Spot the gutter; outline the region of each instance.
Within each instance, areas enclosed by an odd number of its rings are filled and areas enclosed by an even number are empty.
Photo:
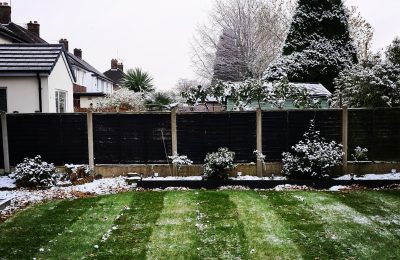
[[[39,73],[37,73],[38,86],[39,100],[39,112],[42,113],[42,85],[41,78]]]

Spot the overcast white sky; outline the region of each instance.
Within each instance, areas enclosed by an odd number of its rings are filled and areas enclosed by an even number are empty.
[[[196,26],[205,22],[214,0],[70,0],[12,0],[12,21],[18,24],[25,24],[31,20],[37,20],[41,25],[41,37],[51,43],[57,43],[60,38],[68,38],[71,49],[80,47],[83,51],[83,58],[102,72],[110,69],[110,59],[119,57],[124,63],[125,68],[141,67],[154,77],[157,88],[162,89],[172,88],[180,78],[195,78],[190,61],[190,42],[195,32]],[[375,29],[374,49],[378,50],[388,45],[396,35],[400,35],[400,0],[347,0],[347,5],[357,5],[363,16],[372,24]]]

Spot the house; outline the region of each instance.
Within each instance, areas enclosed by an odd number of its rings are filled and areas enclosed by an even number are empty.
[[[71,87],[73,88],[74,96],[71,101],[78,110],[82,108],[88,108],[91,104],[95,104],[97,98],[104,96],[113,92],[113,86],[114,82],[96,69],[82,58],[82,50],[78,49],[74,49],[74,53],[70,53],[67,39],[62,39],[58,42],[64,46],[64,54],[68,60],[68,64],[70,65],[74,80]],[[25,28],[12,22],[11,17],[11,6],[6,3],[0,3],[0,44],[18,44],[22,43],[33,44],[48,44],[45,40],[40,37],[40,25],[37,21],[29,22]]]
[[[113,90],[114,82],[83,59],[82,54],[82,50],[77,48],[74,49],[73,53],[69,53],[69,43],[67,39],[62,39],[58,42],[63,45],[70,63],[71,63],[73,72],[76,78],[73,86],[74,90],[74,106],[76,111],[81,111],[81,109],[88,109],[91,105],[96,106],[96,99],[103,97],[108,94],[112,94]]]
[[[321,108],[329,108],[328,100],[331,94],[322,84],[318,83],[289,83],[299,89],[306,89],[310,95],[310,98],[319,100]],[[228,97],[226,103],[227,111],[231,111],[236,109],[235,105],[232,99]],[[282,107],[285,109],[296,109],[295,105],[293,104],[293,100],[287,99]],[[266,110],[271,110],[278,109],[271,104],[267,102],[261,102],[261,109]],[[256,100],[247,106],[249,108],[256,108],[259,106]],[[271,86],[267,82],[265,86],[266,87]]]
[[[111,69],[103,73],[103,74],[114,82],[114,90],[117,90],[121,88],[123,83],[123,79],[125,76],[124,70],[123,63],[118,61],[117,59],[112,59],[111,62]]]
[[[73,112],[73,83],[75,80],[70,64],[62,45],[40,43],[32,44],[16,43],[14,44],[0,44],[0,110],[8,112],[19,113],[32,113],[37,112],[54,113]]]

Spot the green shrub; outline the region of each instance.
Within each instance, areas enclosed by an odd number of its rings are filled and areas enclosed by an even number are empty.
[[[309,131],[304,134],[304,139],[291,148],[293,152],[283,153],[283,174],[289,178],[302,179],[324,179],[329,178],[335,166],[340,165],[342,160],[343,153],[342,149],[342,145],[338,144],[334,141],[328,142],[321,136],[319,131],[315,131],[314,123],[311,119]]]
[[[204,176],[208,179],[220,180],[224,180],[228,179],[229,175],[229,171],[235,168],[234,162],[235,153],[227,149],[229,148],[219,148],[217,152],[207,154],[204,162],[203,169]]]
[[[43,187],[47,187],[54,186],[57,182],[59,178],[56,168],[52,163],[42,162],[40,154],[34,158],[25,158],[23,162],[17,165],[14,172],[10,174],[10,178],[15,179],[18,187],[32,188]]]

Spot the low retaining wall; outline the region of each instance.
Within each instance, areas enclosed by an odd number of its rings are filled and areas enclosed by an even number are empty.
[[[95,170],[96,174],[106,177],[124,176],[128,173],[142,173],[146,177],[151,177],[154,173],[158,173],[160,177],[174,176],[172,166],[168,165],[96,165]],[[348,165],[348,173],[363,174],[373,173],[376,174],[383,174],[390,173],[393,169],[400,173],[400,163],[396,162],[391,163],[389,162],[378,162],[358,163],[350,162]],[[240,164],[233,170],[229,173],[232,177],[236,176],[238,172],[242,172],[243,175],[257,176],[256,168],[256,164],[252,163],[253,164]],[[282,163],[266,163],[263,172],[263,176],[267,177],[274,176],[281,176],[283,167]],[[192,165],[190,166],[183,166],[178,175],[181,176],[198,176],[202,175],[202,165]],[[335,175],[339,176],[343,175],[340,166],[335,171]]]
[[[131,172],[134,173],[142,173],[146,177],[151,177],[154,173],[158,173],[160,177],[174,176],[173,170],[171,165],[161,165],[163,164],[155,165],[99,165],[101,164],[95,166],[95,173],[104,177],[113,177],[124,176]],[[361,175],[369,173],[380,174],[384,174],[392,172],[392,170],[396,170],[396,172],[400,172],[400,162],[361,162],[363,163],[348,162],[348,173],[352,173]],[[232,177],[236,176],[238,172],[242,172],[243,175],[257,176],[256,168],[256,164],[252,163],[248,164],[240,164],[233,170],[229,173]],[[263,175],[264,177],[281,176],[283,167],[282,163],[266,163],[264,168]],[[190,166],[183,166],[178,175],[181,176],[198,176],[202,175],[202,165],[192,165]],[[339,176],[343,175],[341,167],[338,167],[335,171],[335,175]],[[65,170],[63,166],[57,167],[61,172]],[[12,172],[15,168],[11,168]],[[1,170],[0,175],[3,173]]]

